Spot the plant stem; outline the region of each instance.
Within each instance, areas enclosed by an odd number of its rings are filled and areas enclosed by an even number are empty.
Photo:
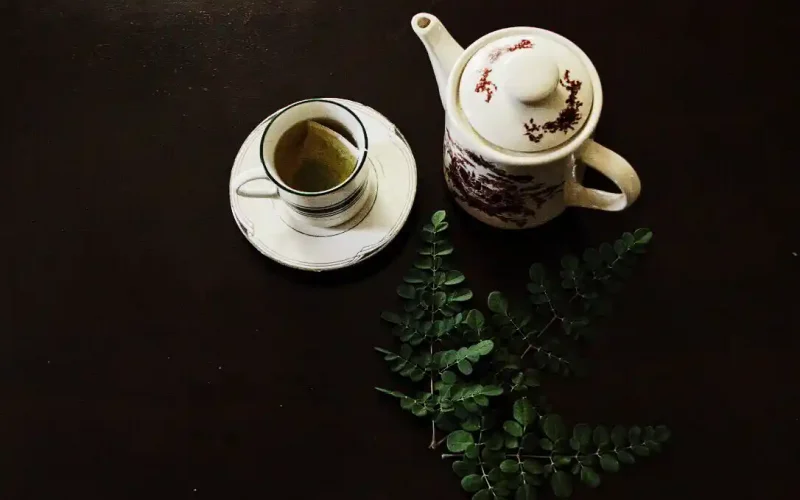
[[[456,454],[448,453],[446,454],[442,454],[441,457],[442,459],[453,458],[463,458],[464,456],[464,454]]]
[[[435,287],[436,270],[435,266],[436,258],[436,230],[434,226],[433,239],[431,243],[431,254],[432,264],[431,268],[432,274],[432,282]],[[436,428],[435,421],[432,417],[431,422],[431,441],[429,445],[429,449],[434,449],[438,446],[436,438]],[[433,398],[434,392],[434,373],[430,372],[430,393]],[[432,359],[434,352],[433,341],[431,341],[429,345],[429,351]],[[431,324],[434,321],[436,310],[431,306]]]

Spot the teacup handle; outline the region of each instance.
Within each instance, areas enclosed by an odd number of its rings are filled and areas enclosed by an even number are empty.
[[[257,168],[245,171],[238,174],[231,180],[230,185],[235,187],[236,193],[241,196],[248,197],[274,197],[278,195],[278,191],[277,187],[264,172],[263,169]],[[262,185],[248,186],[248,184],[257,180],[267,181],[264,183],[258,183]]]
[[[622,193],[613,193],[585,187],[577,180],[575,169],[570,173],[565,185],[566,205],[610,211],[619,211],[626,208],[636,201],[641,191],[641,182],[633,167],[620,155],[588,138],[578,155],[579,159],[611,180],[618,186]]]

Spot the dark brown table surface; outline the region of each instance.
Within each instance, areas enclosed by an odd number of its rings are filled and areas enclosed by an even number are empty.
[[[427,449],[428,428],[372,389],[398,384],[371,347],[393,342],[377,315],[396,304],[394,288],[415,255],[415,230],[437,208],[449,210],[457,261],[480,301],[494,288],[522,295],[529,264],[593,245],[644,225],[656,231],[653,249],[628,285],[599,341],[586,350],[591,375],[581,380],[548,379],[548,398],[568,422],[667,423],[675,433],[667,452],[605,482],[597,491],[580,488],[574,498],[655,499],[696,498],[777,499],[796,498],[800,437],[798,382],[798,176],[793,63],[794,20],[769,2],[625,1],[620,0],[571,2],[240,0],[2,0],[3,124],[2,232],[3,296],[0,318],[0,499],[252,498],[465,499],[449,464]],[[433,11],[464,45],[488,31],[520,23],[548,28],[571,38],[591,56],[602,77],[607,100],[596,138],[627,156],[642,177],[643,196],[630,210],[617,214],[573,210],[537,231],[503,232],[485,227],[458,210],[444,187],[440,164],[443,114],[425,51],[409,27],[410,17],[418,11]],[[232,161],[242,140],[261,119],[282,105],[311,96],[342,96],[373,106],[399,125],[415,151],[420,183],[412,216],[400,236],[379,256],[352,269],[321,275],[292,271],[265,259],[245,241],[231,218],[226,186]]]

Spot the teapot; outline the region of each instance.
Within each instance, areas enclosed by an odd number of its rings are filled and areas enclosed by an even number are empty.
[[[570,205],[616,212],[631,205],[640,194],[641,185],[638,175],[623,157],[594,141],[592,137],[600,116],[603,102],[602,88],[597,71],[585,53],[568,39],[547,30],[531,27],[512,27],[492,32],[480,38],[465,49],[460,47],[436,16],[421,12],[412,18],[412,27],[425,46],[431,63],[445,112],[444,155],[444,172],[446,183],[457,204],[473,217],[492,226],[508,229],[521,229],[539,226],[559,215]],[[581,184],[585,165],[594,168],[614,182],[621,192],[615,193],[585,187]]]

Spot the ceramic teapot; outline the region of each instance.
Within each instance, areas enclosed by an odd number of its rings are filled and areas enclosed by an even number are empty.
[[[593,141],[592,136],[599,119],[603,101],[602,87],[596,70],[586,54],[568,39],[549,31],[531,27],[511,27],[487,34],[464,49],[456,42],[437,18],[431,14],[421,13],[413,17],[412,26],[428,52],[445,111],[444,168],[446,182],[457,203],[472,216],[495,227],[514,229],[535,227],[553,219],[569,205],[618,212],[633,203],[640,193],[640,180],[631,165],[619,155]],[[613,193],[581,186],[584,164],[594,168],[613,181],[621,192]]]

